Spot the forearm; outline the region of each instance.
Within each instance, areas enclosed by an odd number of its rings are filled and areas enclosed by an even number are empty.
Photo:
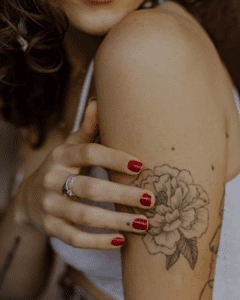
[[[14,213],[15,201],[10,201],[10,204],[0,222],[0,296],[1,300],[16,299],[20,300],[35,299],[43,292],[48,282],[54,262],[54,255],[48,241],[48,237],[47,237],[32,227],[28,226],[20,227],[15,224],[14,219]]]
[[[8,204],[8,208],[0,220],[0,300],[7,300],[12,299],[36,300],[38,296],[42,293],[47,286],[54,264],[54,259],[55,255],[49,243],[48,237],[30,225],[17,225],[14,221],[14,211],[16,204],[22,203],[21,198],[23,189],[17,188],[17,194],[14,198],[9,199]],[[47,156],[54,148],[60,145],[64,142],[64,137],[62,133],[54,130],[49,133],[44,146],[36,150],[31,148],[27,142],[23,142],[19,151],[19,155],[13,176],[15,179],[18,169],[23,165],[23,180],[20,186],[24,185],[24,181],[36,171]],[[12,255],[12,263],[8,260],[9,254],[14,251]],[[24,190],[32,188],[28,183],[24,188]]]

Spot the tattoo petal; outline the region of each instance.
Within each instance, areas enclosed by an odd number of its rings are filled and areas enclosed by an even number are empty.
[[[174,221],[179,218],[180,214],[178,209],[175,209],[172,213],[168,213],[165,215],[165,219],[167,223],[170,223]]]
[[[166,186],[168,190],[172,190],[170,188],[170,175],[168,174],[164,174],[164,176],[163,174],[160,178],[156,176],[155,175],[156,179],[154,183],[154,186],[157,192],[158,191],[162,191],[166,190]]]
[[[182,211],[181,214],[182,226],[186,229],[187,229],[192,225],[190,224],[194,223],[197,217],[197,215],[195,209],[191,209],[187,211]]]
[[[173,211],[171,207],[167,207],[164,205],[160,205],[156,207],[156,212],[160,215],[164,216],[168,213],[172,213]]]
[[[209,203],[205,203],[203,199],[198,199],[193,203],[191,204],[186,207],[185,208],[183,211],[187,211],[192,209],[194,208],[195,210],[204,206]]]
[[[178,241],[179,241],[181,237],[177,229],[173,231],[167,232],[163,231],[160,235],[154,237],[154,239],[157,245],[162,246],[164,246],[170,249],[174,248],[174,247]]]
[[[167,223],[163,229],[163,230],[167,232],[171,231],[175,231],[180,225],[181,227],[182,221],[178,219],[176,220],[175,221],[171,223]]]
[[[142,176],[139,176],[136,180],[135,178],[134,182],[133,182],[129,184],[135,186],[139,187],[142,187],[142,181],[148,177],[149,176],[154,176],[154,172],[153,171],[149,169],[146,169],[140,172],[142,173],[140,175]]]
[[[181,207],[183,199],[183,196],[181,187],[179,187],[175,190],[175,194],[170,198],[170,207],[172,207],[172,209],[177,209]]]
[[[157,177],[155,176],[149,176],[148,179],[144,180],[143,180],[142,184],[142,188],[146,189],[152,192],[153,192],[154,195],[156,195],[156,191],[154,187],[154,180],[153,182],[151,181],[155,179],[153,178],[157,179]]]
[[[163,229],[164,226],[160,227],[152,227],[152,228],[148,230],[148,233],[154,236],[159,235],[162,233]]]
[[[180,186],[182,190],[182,199],[186,199],[185,198],[189,191],[189,189],[185,182],[181,181],[178,181],[177,183],[179,188]]]
[[[190,171],[185,170],[181,170],[177,178],[178,181],[182,181],[186,183],[188,185],[190,185],[194,183],[192,176],[190,172]]]
[[[208,210],[204,208],[200,208],[196,210],[197,216],[195,223],[193,223],[190,227],[190,229],[187,229],[182,226],[181,226],[178,228],[184,235],[187,239],[190,239],[195,237],[200,238],[206,231],[208,227]]]
[[[166,224],[166,222],[165,217],[158,214],[154,214],[156,215],[152,218],[149,218],[149,224],[153,227],[159,227]]]
[[[147,234],[143,237],[143,241],[147,248],[147,249],[151,255],[152,254],[163,253],[167,255],[171,255],[175,252],[177,248],[176,245],[171,249],[168,248],[164,246],[157,245],[155,241],[153,236],[149,234]]]
[[[202,205],[200,206],[204,206],[208,204],[209,204],[209,200],[207,195],[206,193],[200,185],[189,185],[188,187],[189,191],[187,195],[183,201],[182,206],[182,210],[184,210],[187,206],[192,205],[199,199],[202,200]],[[191,206],[190,208],[192,208]]]
[[[165,174],[169,174],[172,178],[174,177],[178,177],[179,173],[180,173],[178,169],[177,168],[173,168],[166,164],[165,165],[157,167],[154,168],[154,174],[159,177],[160,177]]]

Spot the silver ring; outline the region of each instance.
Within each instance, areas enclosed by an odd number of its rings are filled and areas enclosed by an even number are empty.
[[[62,193],[66,196],[73,197],[71,198],[76,198],[77,196],[73,193],[71,189],[72,189],[72,185],[73,181],[76,176],[77,175],[71,175],[69,176],[68,176],[64,184],[62,189]]]

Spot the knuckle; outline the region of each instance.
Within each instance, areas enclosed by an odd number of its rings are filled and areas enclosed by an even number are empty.
[[[124,218],[121,214],[119,217],[119,213],[115,213],[113,214],[114,216],[114,222],[112,226],[115,230],[121,229],[124,230],[125,224]]]
[[[46,196],[43,200],[42,204],[44,212],[46,213],[50,213],[51,207],[52,207],[52,203],[50,199],[47,197]]]
[[[83,215],[82,207],[81,209],[77,209],[73,207],[73,209],[70,209],[68,212],[68,218],[71,222],[78,223],[79,223],[79,221],[83,218],[82,214]]]
[[[100,189],[98,187],[96,183],[94,185],[94,182],[90,182],[93,180],[90,180],[89,186],[90,186],[89,191],[89,195],[93,201],[94,200],[96,199],[96,195],[99,194]]]
[[[93,179],[92,181],[89,177],[86,181],[84,189],[86,190],[84,191],[88,198],[92,199],[90,200],[94,199],[94,198],[96,194],[96,187],[93,183]]]
[[[86,143],[85,148],[83,152],[83,155],[86,161],[91,161],[95,154],[94,144],[87,144]]]
[[[83,209],[79,211],[77,218],[80,223],[85,226],[90,226],[89,221],[89,208],[86,206],[84,209],[83,211]]]
[[[119,203],[124,204],[128,204],[129,206],[129,199],[131,199],[131,195],[129,198],[130,192],[129,194],[129,190],[128,188],[124,189],[126,188],[122,189],[121,188],[120,197]]]
[[[52,155],[52,159],[55,161],[57,161],[61,160],[61,159],[64,155],[64,151],[65,153],[64,149],[65,149],[64,145],[60,145],[58,146],[52,150],[51,155]]]
[[[43,185],[45,189],[50,189],[52,185],[52,174],[51,174],[48,172],[44,174],[43,179]]]
[[[139,200],[135,189],[131,187],[127,186],[125,187],[123,187],[120,194],[120,204],[122,204],[128,206],[134,206],[138,207],[140,203],[140,197]]]
[[[66,238],[66,242],[67,244],[73,246],[73,247],[77,247],[81,246],[79,244],[79,240],[76,235],[72,234],[74,233],[69,233]]]
[[[96,237],[94,241],[94,248],[98,249],[102,249],[102,241],[100,237]]]
[[[50,236],[53,231],[53,227],[52,222],[51,222],[49,217],[47,216],[46,215],[43,219],[43,225],[44,229],[46,232],[46,234],[47,232]]]

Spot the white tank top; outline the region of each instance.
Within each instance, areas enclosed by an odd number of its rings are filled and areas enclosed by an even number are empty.
[[[235,300],[240,299],[240,219],[239,215],[240,209],[240,174],[226,184],[224,212],[223,217],[222,230],[214,280],[213,300],[224,300],[228,299]],[[61,258],[64,261],[76,269],[84,273],[94,285],[101,289],[106,293],[118,300],[124,300],[121,260],[120,248],[108,250],[78,249],[66,244],[60,240],[52,237],[50,242],[54,250]],[[77,131],[82,118],[88,97],[93,71],[94,62],[92,61],[89,67],[84,83],[80,99],[74,126],[72,132]],[[105,209],[116,211],[113,203],[91,201],[80,197],[79,201],[86,204],[99,207]],[[90,169],[90,176],[107,180],[109,180],[107,172],[104,168],[95,166]],[[119,233],[119,231],[108,229],[94,228],[76,224],[76,227],[86,232],[97,233]],[[22,179],[23,169],[20,169],[15,179],[12,195],[17,194],[18,186]],[[240,119],[240,98],[236,87],[233,92],[238,112]],[[159,5],[164,1],[160,0]]]

